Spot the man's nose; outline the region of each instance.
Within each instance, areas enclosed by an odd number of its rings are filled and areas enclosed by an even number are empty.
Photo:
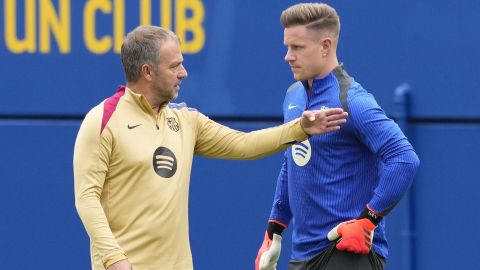
[[[287,62],[294,61],[295,59],[294,55],[292,54],[290,50],[288,50],[284,58],[285,61]]]
[[[178,77],[182,79],[188,77],[188,73],[186,69],[182,64],[181,67],[181,68],[178,74]]]

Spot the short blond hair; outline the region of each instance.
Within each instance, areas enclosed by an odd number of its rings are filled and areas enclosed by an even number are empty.
[[[299,3],[288,8],[282,12],[280,19],[283,26],[285,28],[298,25],[305,25],[307,29],[311,30],[328,31],[337,42],[340,30],[340,20],[335,9],[324,3]]]

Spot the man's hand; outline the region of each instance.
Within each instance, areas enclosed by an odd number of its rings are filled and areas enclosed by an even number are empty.
[[[125,260],[121,260],[117,262],[116,262],[108,267],[107,270],[133,270],[133,268],[132,266],[127,259],[123,259]]]
[[[348,115],[348,113],[343,111],[343,109],[339,108],[329,108],[331,109],[307,111],[304,111],[300,120],[301,125],[306,134],[313,135],[320,135],[328,132],[335,131],[340,129],[340,125],[346,123],[346,119],[345,119]]]
[[[286,225],[277,221],[271,220],[270,219],[267,229],[265,233],[264,240],[258,252],[255,262],[255,270],[276,270],[277,263],[280,256],[281,251],[281,247],[282,233],[286,226]]]
[[[376,212],[367,205],[358,218],[341,223],[331,230],[327,236],[330,241],[336,240],[341,237],[336,246],[338,250],[343,250],[361,254],[367,254],[370,252],[372,244],[374,232],[375,229],[383,218],[384,213],[380,214]]]
[[[356,219],[341,223],[338,225],[328,233],[328,239],[331,241],[337,240],[340,236],[341,237],[340,241],[337,243],[336,247],[338,250],[342,250],[352,252],[359,254],[368,254],[371,249],[373,237],[373,233],[376,226],[369,220],[365,218],[362,219]]]
[[[255,270],[275,270],[277,265],[281,250],[281,244],[282,236],[277,234],[273,234],[272,239],[270,239],[267,232],[265,232],[264,242],[262,244],[261,248],[259,249],[257,257],[255,261]]]

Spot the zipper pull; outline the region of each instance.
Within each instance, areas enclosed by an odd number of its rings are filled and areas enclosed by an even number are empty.
[[[159,129],[159,127],[157,123],[156,122],[156,127],[158,131]]]

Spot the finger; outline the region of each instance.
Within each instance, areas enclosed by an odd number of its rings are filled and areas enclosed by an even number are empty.
[[[272,262],[267,259],[265,259],[261,265],[260,264],[259,270],[271,270],[275,269],[276,265],[276,263]]]
[[[315,116],[316,112],[310,111],[304,111],[302,114],[302,116],[307,118],[310,121],[314,121],[316,117]]]
[[[356,252],[356,251],[353,245],[346,239],[341,239],[337,244],[336,246],[338,250],[346,251],[351,252]]]
[[[338,119],[340,120],[336,120],[328,121],[327,123],[327,127],[338,126],[340,126],[346,123],[346,119]]]
[[[324,129],[324,133],[328,132],[337,131],[341,129],[341,127],[339,126],[333,126],[331,127],[327,127]]]
[[[361,251],[360,249],[358,253],[363,254],[367,254],[371,251],[368,249],[361,249]]]
[[[337,243],[336,246],[337,249],[342,251],[346,250],[346,248],[342,242],[343,241],[341,241]]]
[[[340,114],[332,114],[327,116],[326,119],[328,121],[334,120],[343,119],[347,118],[348,114],[347,112],[344,112]]]
[[[341,236],[338,233],[338,229],[339,225],[338,225],[331,230],[330,231],[327,236],[327,238],[331,241],[333,241],[339,238]]]
[[[264,253],[263,253],[260,259],[259,268],[259,270],[264,270],[268,269],[269,259],[269,257],[267,253],[268,252]]]
[[[327,116],[331,115],[340,114],[344,113],[343,109],[341,108],[328,108],[330,109],[322,110]]]

